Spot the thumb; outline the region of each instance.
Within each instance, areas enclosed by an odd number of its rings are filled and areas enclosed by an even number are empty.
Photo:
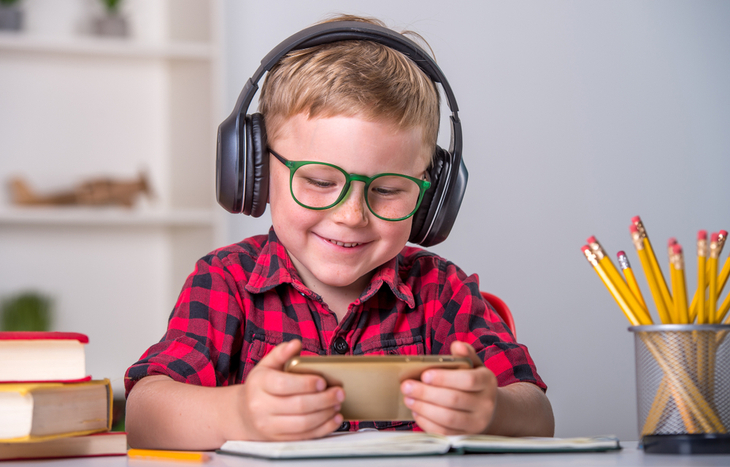
[[[465,357],[469,358],[472,362],[473,366],[476,368],[483,365],[483,363],[477,354],[474,348],[469,344],[464,342],[458,341],[453,341],[450,346],[450,350],[452,355],[461,357]]]
[[[262,358],[258,364],[260,366],[282,371],[286,363],[289,359],[298,355],[301,350],[301,341],[297,340],[290,340],[292,341],[285,342],[278,345]]]

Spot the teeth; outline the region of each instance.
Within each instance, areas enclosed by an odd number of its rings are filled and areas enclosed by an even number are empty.
[[[332,243],[342,247],[349,248],[354,247],[360,245],[360,243],[346,243],[333,240],[328,240]]]

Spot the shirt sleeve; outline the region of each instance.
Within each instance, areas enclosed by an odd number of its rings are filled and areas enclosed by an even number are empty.
[[[439,283],[443,285],[437,299],[429,307],[436,309],[432,323],[433,353],[448,354],[452,342],[457,340],[471,344],[486,367],[494,373],[500,387],[519,382],[531,382],[545,391],[547,387],[537,372],[535,364],[526,346],[518,343],[505,323],[481,295],[478,277],[474,275],[468,276],[451,262],[438,268]]]
[[[199,260],[193,273],[188,276],[169,320],[167,330],[161,341],[149,348],[136,363],[129,368],[125,375],[125,388],[127,396],[138,380],[151,375],[166,375],[176,381],[205,386],[215,386],[228,385],[235,373],[236,358],[234,349],[241,348],[243,313],[242,301],[236,285],[234,275],[214,253]]]

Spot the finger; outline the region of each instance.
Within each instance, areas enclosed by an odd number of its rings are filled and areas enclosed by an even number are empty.
[[[475,368],[484,365],[480,358],[478,356],[474,348],[469,344],[465,342],[457,341],[453,341],[450,346],[450,352],[455,356],[463,357],[467,357],[471,359],[472,363]]]
[[[266,393],[275,396],[291,396],[295,395],[319,393],[327,389],[326,381],[320,376],[309,374],[301,374],[289,373],[266,368],[259,377],[261,386]]]
[[[326,410],[314,414],[291,416],[284,416],[272,417],[269,423],[270,433],[271,438],[275,440],[290,440],[319,438],[328,434],[334,431],[341,425],[343,418],[339,412],[334,410]]]
[[[496,378],[492,372],[483,365],[474,369],[460,370],[432,369],[423,373],[420,380],[430,386],[449,388],[470,392],[476,392],[484,390],[493,384],[496,385]]]
[[[425,415],[412,409],[414,420],[418,426],[426,432],[444,435],[457,435],[471,433],[461,426],[445,426],[439,421],[432,418],[434,414],[427,414]],[[421,409],[425,409],[425,407],[420,407]]]
[[[478,393],[474,392],[467,392],[449,388],[444,388],[420,383],[413,381],[402,383],[401,390],[404,397],[443,407],[461,411],[471,411],[479,402]]]
[[[345,398],[344,391],[339,387],[332,387],[323,392],[319,393],[304,394],[285,397],[273,397],[270,403],[272,408],[272,414],[277,415],[284,416],[305,415],[332,409],[339,411],[341,405]]]
[[[285,342],[278,345],[260,360],[260,362],[256,365],[259,366],[283,371],[286,361],[300,354],[301,348],[301,341],[297,340],[290,340],[292,341]]]

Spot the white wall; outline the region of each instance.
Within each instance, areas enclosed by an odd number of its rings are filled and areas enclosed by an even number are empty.
[[[641,215],[664,264],[664,244],[675,235],[690,253],[697,229],[730,229],[730,208],[727,194],[730,161],[730,2],[709,1],[597,1],[511,2],[408,0],[338,0],[311,2],[229,0],[225,2],[227,79],[226,111],[230,110],[243,84],[269,50],[288,35],[332,13],[343,12],[377,16],[396,29],[415,29],[427,38],[458,99],[464,132],[464,155],[471,177],[460,215],[449,239],[432,249],[481,277],[481,288],[499,295],[509,304],[515,316],[519,340],[528,345],[547,384],[556,415],[558,437],[613,433],[625,440],[637,439],[634,376],[633,340],[623,316],[579,250],[588,236],[595,234],[612,255],[623,248],[639,269],[628,233],[631,216]],[[269,217],[255,219],[240,217],[231,220],[230,242],[268,230]],[[696,265],[690,254],[687,264]]]

